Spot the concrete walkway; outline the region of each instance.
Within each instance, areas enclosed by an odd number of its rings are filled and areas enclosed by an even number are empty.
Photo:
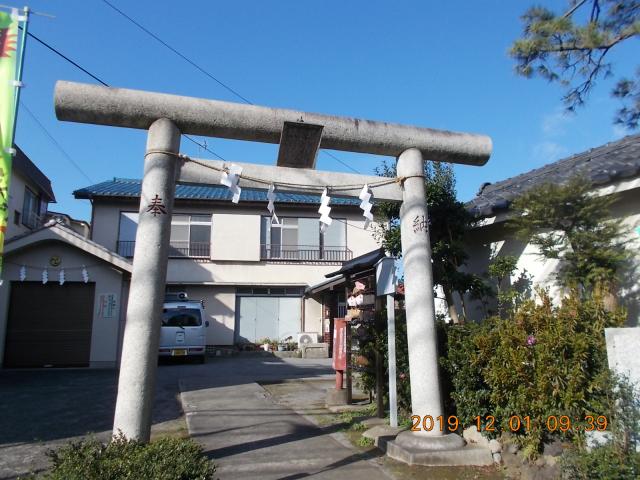
[[[216,376],[205,379],[194,377],[180,379],[181,396],[190,435],[201,444],[218,465],[217,477],[221,479],[269,479],[290,480],[310,477],[320,479],[376,480],[389,478],[376,464],[375,460],[368,459],[345,442],[341,442],[333,427],[320,428],[293,410],[274,402],[269,395],[256,381],[279,381],[285,378],[299,378],[312,375],[316,378],[331,378],[328,362],[296,359],[279,360],[270,362],[253,359],[253,370],[247,371],[244,361],[233,360],[221,361],[219,365],[227,374],[221,377]]]
[[[326,380],[333,378],[329,360],[280,359],[270,356],[238,356],[225,358],[210,358],[205,365],[169,362],[159,367],[153,418],[152,435],[184,433],[184,409],[193,438],[202,443],[207,453],[219,466],[218,478],[222,480],[235,478],[294,479],[312,476],[319,478],[343,478],[375,480],[384,477],[381,470],[373,462],[362,459],[351,445],[340,444],[340,436],[330,427],[321,429],[295,411],[305,410],[306,414],[314,413],[311,405],[320,406]],[[0,479],[15,479],[30,472],[38,472],[50,467],[45,451],[91,434],[104,442],[110,438],[117,384],[117,372],[113,370],[64,369],[50,370],[0,370]],[[294,381],[310,377],[309,388],[298,388],[298,383],[290,384],[290,403],[279,398],[277,404],[259,384]]]

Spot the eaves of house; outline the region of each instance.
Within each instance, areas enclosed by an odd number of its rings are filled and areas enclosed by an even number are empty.
[[[29,158],[18,146],[15,146],[16,150],[16,154],[13,159],[12,164],[12,168],[30,180],[38,187],[48,203],[55,203],[56,201],[50,180]]]
[[[17,236],[7,241],[4,251],[5,256],[10,256],[25,249],[31,248],[45,242],[55,241],[67,244],[112,265],[116,268],[127,273],[131,273],[132,269],[132,263],[131,261],[84,237],[61,223],[51,220],[50,222],[36,229]]]
[[[507,212],[513,200],[532,188],[546,183],[562,184],[577,174],[581,174],[596,188],[604,187],[613,183],[627,183],[626,189],[639,187],[636,182],[629,182],[640,177],[640,134],[625,137],[617,141],[603,145],[499,182],[483,184],[475,198],[466,204],[467,209],[478,219],[500,215]]]

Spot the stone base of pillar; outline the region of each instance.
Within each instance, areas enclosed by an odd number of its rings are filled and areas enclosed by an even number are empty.
[[[386,455],[396,460],[412,465],[441,466],[486,466],[494,464],[491,450],[473,445],[467,445],[464,439],[456,434],[450,434],[432,437],[421,435],[408,431],[403,431],[394,440],[386,444]]]
[[[332,388],[328,389],[326,397],[326,405],[329,406],[347,405],[348,393],[347,389],[340,389]]]

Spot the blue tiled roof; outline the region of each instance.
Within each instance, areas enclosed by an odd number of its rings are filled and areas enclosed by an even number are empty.
[[[141,189],[141,180],[135,179],[112,178],[113,179],[73,191],[75,199],[91,199],[104,197],[115,198],[139,198]],[[220,201],[230,201],[232,196],[227,187],[220,185],[209,185],[177,184],[175,198],[179,200]],[[316,194],[280,192],[276,191],[276,203],[283,203],[320,204],[320,195]],[[242,188],[240,201],[255,202],[267,202],[267,189],[247,188]],[[359,205],[361,201],[357,198],[346,198],[331,196],[331,205]]]

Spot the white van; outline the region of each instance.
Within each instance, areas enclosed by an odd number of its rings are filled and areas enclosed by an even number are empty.
[[[204,320],[205,314],[202,302],[187,300],[186,294],[182,293],[176,295],[175,301],[166,301],[173,298],[168,295],[163,306],[161,335],[160,339],[159,356],[181,356],[196,357],[201,363],[205,363],[206,353],[206,329],[209,325],[209,320]]]

